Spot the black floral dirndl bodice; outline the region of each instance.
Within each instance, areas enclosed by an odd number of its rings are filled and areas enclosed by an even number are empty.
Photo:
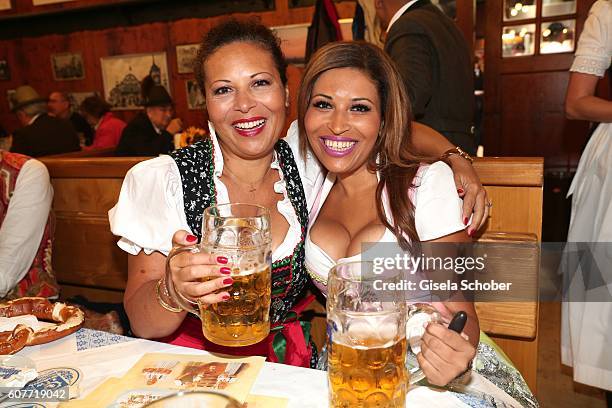
[[[278,162],[286,183],[287,194],[301,225],[301,231],[300,238],[291,255],[272,262],[272,298],[270,316],[272,324],[278,323],[284,320],[288,313],[304,295],[308,280],[304,265],[304,242],[307,230],[308,216],[306,201],[295,159],[289,145],[283,140],[279,140],[275,146]],[[217,196],[214,179],[214,148],[212,139],[208,138],[170,154],[176,163],[180,173],[183,188],[184,202],[184,208],[188,225],[194,234],[201,240],[201,232],[203,211],[209,206],[217,204]]]

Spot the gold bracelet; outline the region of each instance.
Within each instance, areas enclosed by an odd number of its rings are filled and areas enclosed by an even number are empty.
[[[450,149],[445,152],[440,156],[440,160],[444,161],[453,155],[457,155],[464,158],[465,159],[471,163],[473,163],[473,158],[466,152],[462,149],[457,146],[451,149]]]
[[[179,313],[183,311],[183,309],[179,307],[175,307],[171,305],[164,300],[161,295],[160,288],[160,287],[163,283],[165,288],[165,283],[163,278],[162,278],[160,279],[159,279],[156,285],[156,294],[159,305],[161,306],[165,309],[171,312],[175,313]],[[166,293],[168,296],[167,292],[167,289],[166,288]]]

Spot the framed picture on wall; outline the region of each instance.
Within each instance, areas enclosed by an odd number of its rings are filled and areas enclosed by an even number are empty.
[[[104,98],[112,106],[114,110],[128,110],[139,109],[141,102],[141,81],[149,74],[157,84],[164,86],[170,94],[169,77],[166,54],[165,52],[152,53],[123,55],[101,58],[101,65],[104,89]]]
[[[67,95],[71,105],[71,110],[74,112],[78,112],[80,104],[88,97],[94,96],[98,95],[98,92],[92,91],[86,91],[84,92],[71,92]]]
[[[177,66],[178,73],[182,74],[194,72],[194,65],[196,58],[199,44],[189,44],[185,45],[180,45],[176,46]]]
[[[51,55],[51,65],[54,79],[57,81],[70,80],[79,80],[85,78],[82,56],[80,53],[61,53]]]
[[[273,27],[271,28],[281,40],[281,48],[288,63],[297,64],[303,64],[305,60],[306,42],[310,23],[305,23],[301,24],[297,24]]]
[[[10,67],[7,60],[3,59],[0,59],[0,80],[10,80],[11,76],[10,69]]]
[[[189,110],[195,110],[204,109],[205,105],[205,100],[196,80],[190,79],[185,81],[186,87],[187,102]]]
[[[11,0],[0,0],[0,10],[7,10],[11,9]]]

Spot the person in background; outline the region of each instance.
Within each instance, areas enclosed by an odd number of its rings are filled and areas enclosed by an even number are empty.
[[[476,143],[473,126],[474,102],[473,70],[471,52],[465,39],[452,20],[428,0],[374,0],[376,11],[387,33],[384,49],[398,67],[408,91],[414,117],[416,121],[429,126],[441,133],[450,141],[472,155],[476,154]]]
[[[156,156],[169,153],[174,149],[173,134],[182,130],[182,124],[180,119],[172,119],[174,111],[172,99],[164,87],[156,84],[151,76],[146,76],[142,83],[142,97],[145,110],[137,115],[123,130],[120,140],[115,153],[119,156]]]
[[[126,126],[125,122],[115,117],[110,111],[111,106],[98,96],[92,96],[84,99],[79,108],[82,115],[95,131],[93,142],[87,149],[106,148],[117,147],[123,131]]]
[[[612,290],[611,254],[594,250],[604,243],[612,242],[612,101],[594,95],[599,81],[611,67],[612,53],[612,0],[599,0],[593,4],[579,39],[571,72],[565,103],[566,116],[570,119],[599,122],[580,158],[579,164],[568,193],[572,198],[571,218],[567,242],[599,243],[591,247],[598,256],[597,263],[601,268],[586,269],[586,262],[581,270],[566,270],[564,287],[569,287],[568,302],[562,302],[561,355],[562,363],[573,367],[573,377],[574,381],[606,390],[608,408],[612,406],[612,355],[609,351],[611,342],[612,324],[612,303],[610,297]],[[593,290],[587,290],[582,280],[596,273],[603,275],[603,284]],[[606,295],[597,294],[603,289]]]
[[[76,132],[83,140],[82,145],[91,145],[94,137],[94,130],[90,124],[77,112],[73,112],[70,100],[67,94],[63,92],[57,91],[50,93],[47,103],[47,107],[49,115],[62,119],[69,120]]]
[[[12,136],[8,134],[8,133],[0,124],[0,149],[5,150],[9,150],[12,142]]]
[[[12,98],[13,106],[12,111],[16,113],[18,119],[23,127],[14,132],[11,151],[34,157],[71,152],[80,150],[78,135],[68,121],[51,116],[46,113],[47,108],[45,99],[40,97],[38,93],[31,87],[26,85],[18,88]]]
[[[41,162],[24,155],[0,150],[0,172],[3,176],[3,181],[0,185],[0,297],[1,301],[27,296],[38,296],[50,298],[58,297],[59,289],[51,263],[51,254],[53,234],[53,218],[50,210],[53,197],[53,191],[47,169]]]

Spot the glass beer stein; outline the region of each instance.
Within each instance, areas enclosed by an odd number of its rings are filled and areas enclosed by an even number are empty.
[[[402,291],[383,290],[375,281],[399,282],[399,277],[384,277],[372,273],[372,262],[348,262],[338,264],[331,270],[328,281],[327,316],[328,377],[330,406],[335,408],[362,407],[404,407],[408,383],[405,362],[407,348],[405,323],[406,319],[406,307]]]
[[[199,245],[174,249],[168,256],[166,272],[166,280],[170,294],[175,301],[185,310],[195,314],[202,320],[203,335],[212,342],[220,345],[237,347],[255,344],[266,338],[270,330],[269,314],[271,299],[271,240],[269,211],[264,207],[248,204],[234,203],[212,206],[204,210],[202,228],[202,239]],[[218,292],[228,291],[230,298],[212,305],[204,304],[179,293],[174,287],[169,266],[170,258],[185,251],[195,253],[200,251],[213,254],[215,258],[221,256],[226,257],[233,281],[232,286],[221,288]],[[204,278],[204,282],[218,277],[217,276]]]

